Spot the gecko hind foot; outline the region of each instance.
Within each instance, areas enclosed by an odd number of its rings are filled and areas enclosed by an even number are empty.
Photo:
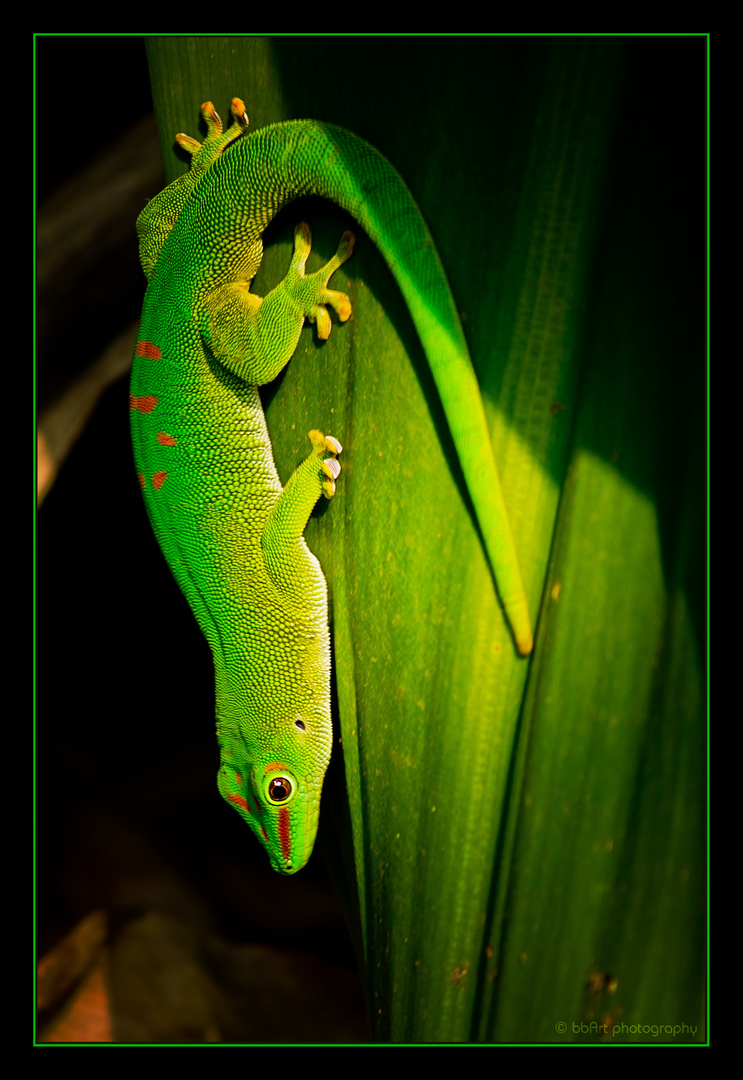
[[[233,98],[230,111],[232,119],[232,125],[225,131],[220,117],[211,101],[204,102],[201,106],[201,113],[207,128],[207,136],[203,143],[183,133],[176,134],[175,138],[178,144],[191,155],[199,171],[204,171],[222,153],[224,149],[247,131],[248,125],[248,118],[244,103],[240,98]]]
[[[318,337],[325,341],[330,335],[332,323],[326,306],[332,306],[341,322],[347,321],[352,312],[351,301],[345,293],[327,288],[329,279],[338,268],[349,259],[354,249],[355,237],[350,231],[344,232],[334,256],[322,267],[311,274],[305,275],[305,266],[311,250],[311,232],[308,225],[303,222],[296,226],[294,235],[295,250],[285,284],[302,308],[304,316],[317,326]]]

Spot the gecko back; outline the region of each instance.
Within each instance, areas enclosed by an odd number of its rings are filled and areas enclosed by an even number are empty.
[[[349,297],[330,288],[330,276],[353,253],[353,235],[344,233],[335,256],[315,274],[304,272],[311,243],[308,226],[299,223],[288,275],[263,299],[249,291],[262,256],[261,232],[283,206],[305,193],[326,196],[351,213],[378,244],[406,297],[440,391],[499,589],[522,653],[532,648],[528,613],[477,384],[448,284],[425,223],[404,183],[382,155],[350,132],[314,121],[294,121],[265,128],[247,137],[244,104],[233,100],[233,126],[225,132],[210,102],[201,107],[209,133],[203,145],[183,135],[176,138],[192,155],[191,171],[154,198],[139,218],[140,253],[148,284],[133,366],[130,403],[135,457],[148,514],[161,548],[211,647],[215,668],[217,730],[221,753],[219,789],[255,832],[278,872],[293,873],[306,863],[315,840],[322,784],[332,745],[327,589],[321,569],[302,536],[317,498],[333,496],[340,471],[338,438],[314,429],[310,434],[311,451],[281,490],[257,387],[274,379],[294,353],[306,318],[325,339],[332,326],[329,309],[343,322],[351,313]]]

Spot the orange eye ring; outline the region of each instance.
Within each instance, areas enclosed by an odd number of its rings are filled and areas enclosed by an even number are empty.
[[[293,772],[280,763],[276,763],[274,767],[269,769],[263,778],[262,787],[264,800],[267,806],[277,808],[287,806],[295,797],[299,790],[299,783]]]

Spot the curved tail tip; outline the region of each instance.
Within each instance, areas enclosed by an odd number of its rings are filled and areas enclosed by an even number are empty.
[[[533,651],[533,632],[528,612],[525,603],[516,606],[506,607],[506,613],[517,649],[520,655],[527,656]]]

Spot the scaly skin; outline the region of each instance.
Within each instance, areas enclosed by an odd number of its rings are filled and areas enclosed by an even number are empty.
[[[218,788],[254,830],[278,872],[294,873],[308,861],[315,840],[322,784],[331,753],[330,662],[326,585],[320,566],[305,544],[302,531],[319,496],[332,497],[339,471],[340,442],[317,431],[310,432],[312,451],[281,490],[257,387],[275,378],[294,353],[305,318],[316,323],[321,339],[330,335],[330,306],[342,322],[352,313],[348,296],[328,288],[331,275],[352,254],[354,237],[345,232],[335,256],[319,272],[304,275],[311,239],[307,225],[296,226],[294,255],[286,278],[262,300],[248,291],[262,258],[261,232],[284,205],[305,193],[328,197],[353,215],[380,247],[406,298],[437,383],[501,597],[521,653],[531,651],[532,639],[527,607],[478,388],[449,288],[428,230],[404,182],[378,152],[348,131],[310,120],[276,124],[245,137],[247,118],[242,101],[232,100],[233,125],[225,132],[211,102],[201,106],[209,134],[203,145],[182,134],[176,138],[192,155],[191,169],[150,202],[137,221],[141,260],[148,281],[131,380],[131,424],[135,459],[150,521],[164,554],[212,649],[215,667],[217,733],[221,751]]]

